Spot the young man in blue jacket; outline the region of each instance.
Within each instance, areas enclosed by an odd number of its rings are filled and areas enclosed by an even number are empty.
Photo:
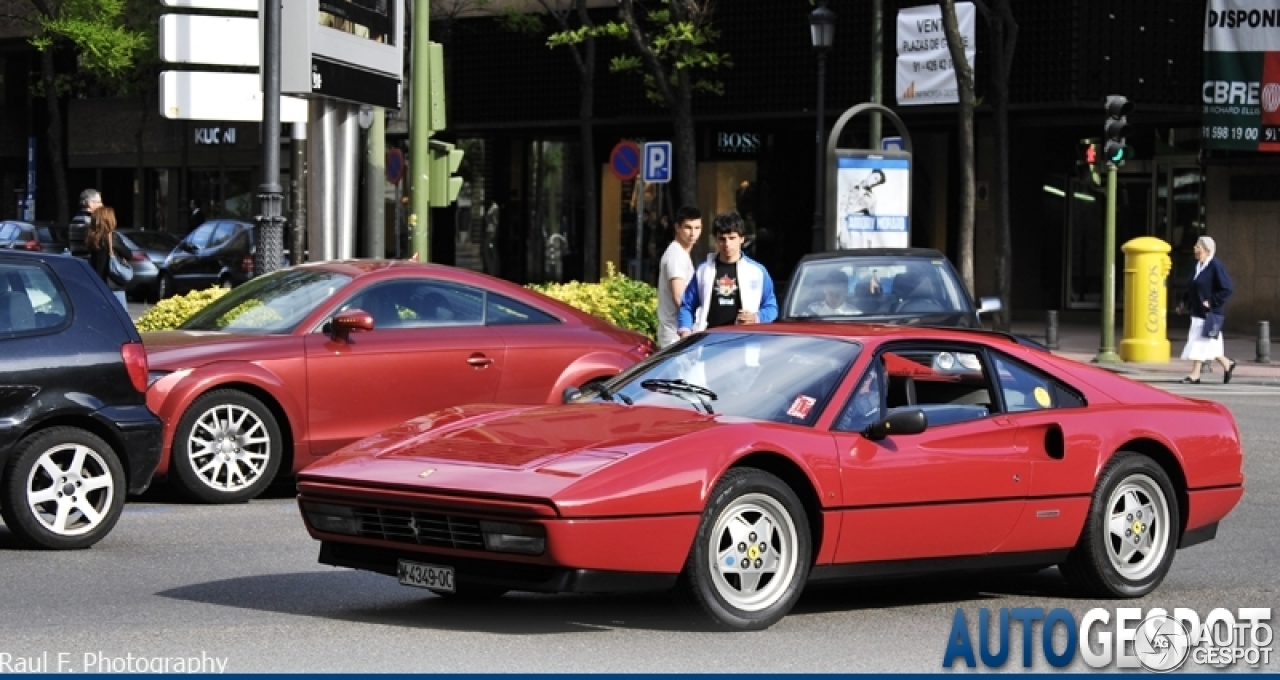
[[[735,324],[770,323],[778,317],[778,309],[772,279],[764,266],[742,254],[744,223],[739,213],[732,211],[715,216],[711,229],[716,240],[717,252],[708,256],[697,268],[693,278],[687,286],[678,317],[679,335],[683,337],[707,328]]]

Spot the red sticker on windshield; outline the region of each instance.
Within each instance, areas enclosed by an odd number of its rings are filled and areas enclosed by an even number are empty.
[[[798,419],[804,419],[808,417],[812,408],[816,404],[816,399],[805,395],[798,395],[785,414]]]

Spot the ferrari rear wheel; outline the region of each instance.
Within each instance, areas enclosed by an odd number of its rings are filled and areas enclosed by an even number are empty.
[[[1088,596],[1133,598],[1145,596],[1160,584],[1171,565],[1176,548],[1180,519],[1174,488],[1166,472],[1152,459],[1138,453],[1120,452],[1101,474],[1080,541],[1059,570],[1074,588]]]
[[[791,610],[803,590],[810,569],[812,548],[808,519],[802,504],[792,489],[774,475],[758,469],[736,468],[728,471],[715,487],[705,510],[682,576],[682,581],[692,599],[717,627],[729,630],[761,630],[773,625]]]
[[[193,402],[180,421],[172,448],[170,467],[184,491],[196,500],[214,504],[246,501],[258,496],[273,480],[283,456],[283,437],[273,414],[259,399],[238,390],[225,389],[209,392]]]

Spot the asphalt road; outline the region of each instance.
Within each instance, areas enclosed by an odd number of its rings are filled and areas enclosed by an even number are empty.
[[[767,632],[738,634],[708,632],[671,597],[511,595],[487,604],[461,604],[397,584],[392,578],[327,567],[316,563],[317,545],[306,535],[287,486],[249,504],[214,507],[189,505],[161,490],[130,503],[115,532],[92,550],[63,553],[17,550],[11,535],[0,526],[0,664],[48,662],[44,670],[103,671],[102,659],[121,670],[130,658],[194,658],[208,670],[235,672],[840,672],[940,670],[956,608],[963,608],[975,632],[979,607],[1065,607],[1079,621],[1091,607],[1190,607],[1204,617],[1213,608],[1270,607],[1280,616],[1276,566],[1280,561],[1280,433],[1273,424],[1280,388],[1203,385],[1194,394],[1226,402],[1236,414],[1246,447],[1247,495],[1211,543],[1180,552],[1166,581],[1153,595],[1138,601],[1090,601],[1071,598],[1056,571],[948,582],[931,579],[841,588],[810,589],[790,616]],[[1021,669],[1021,624],[1014,624],[1008,670]],[[1047,671],[1036,630],[1035,668]],[[1280,670],[1273,643],[1269,671]]]

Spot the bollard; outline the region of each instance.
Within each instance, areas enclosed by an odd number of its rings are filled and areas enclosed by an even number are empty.
[[[1049,310],[1047,316],[1046,339],[1046,345],[1049,349],[1054,350],[1058,349],[1059,345],[1058,340],[1058,312],[1055,310]]]
[[[1258,321],[1258,332],[1256,350],[1257,355],[1256,362],[1264,364],[1271,362],[1270,357],[1269,321]]]

